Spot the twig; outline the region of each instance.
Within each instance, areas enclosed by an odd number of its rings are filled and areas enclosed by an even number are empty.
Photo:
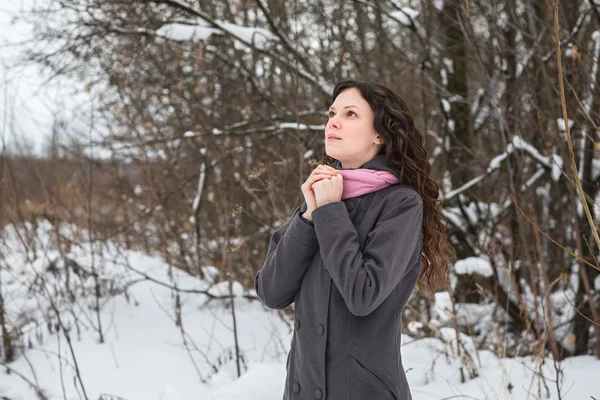
[[[64,335],[68,345],[73,360],[76,377],[80,384],[85,400],[89,400],[83,382],[77,360],[74,349],[72,344],[70,335],[62,320],[60,312],[56,304],[52,295],[46,284],[46,282],[42,275],[33,269],[35,273],[40,280],[43,288],[46,291],[51,307],[55,314],[59,325]]]
[[[202,383],[207,383],[210,377],[203,377],[201,372],[196,362],[192,356],[190,349],[188,345],[188,341],[198,353],[202,355],[206,362],[212,370],[216,373],[219,371],[217,366],[211,362],[206,353],[200,350],[196,344],[183,327],[183,323],[179,326],[181,335],[184,340],[184,346],[193,365]],[[150,291],[157,305],[170,320],[177,326],[178,323],[177,318],[172,317],[169,312],[158,300],[154,293],[155,292]]]
[[[205,295],[211,299],[215,299],[220,300],[229,299],[231,295],[215,295],[211,294],[208,290],[194,289],[182,289],[156,279],[141,271],[140,271],[128,264],[127,267],[142,276],[145,279],[139,279],[129,282],[128,287],[132,284],[147,280],[165,287],[179,293],[184,293],[201,294]],[[253,296],[245,293],[242,297],[253,300],[259,299],[255,296]]]
[[[29,385],[35,392],[39,400],[48,400],[49,398],[45,395],[43,390],[38,386],[34,383],[27,377],[25,375],[14,369],[8,364],[3,362],[0,362],[1,366],[5,367],[8,373],[13,373],[19,377]]]
[[[57,334],[57,352],[59,356],[58,358],[59,366],[59,375],[61,388],[63,396],[65,399],[67,398],[65,385],[64,380],[63,367],[62,363],[61,350],[61,345],[60,334]]]
[[[565,93],[563,73],[560,47],[559,32],[559,25],[558,21],[559,15],[558,0],[554,0],[554,17],[555,39],[555,45],[556,51],[560,93],[563,117],[567,139],[567,143],[569,152],[569,158],[575,181],[586,216],[591,229],[592,234],[595,240],[597,248],[600,248],[600,239],[592,216],[588,206],[585,193],[582,186],[576,164],[568,119],[567,107],[565,97]]]
[[[524,212],[519,206],[514,198],[511,193],[510,197],[515,205],[520,212],[522,216],[527,219],[528,222],[540,233],[563,250],[567,252],[571,255],[576,259],[599,271],[600,271],[600,267],[593,264],[584,259],[580,256],[574,253],[555,240],[537,226]]]
[[[576,305],[572,303],[570,299],[568,298],[567,294],[563,292],[567,300],[573,307],[577,312],[579,314],[585,319],[589,322],[596,326],[600,327],[600,323],[592,320],[586,316],[578,309]]]
[[[289,68],[295,69],[298,75],[321,91],[324,95],[329,95],[331,88],[324,83],[323,77],[310,70],[296,68],[287,60],[260,47],[256,46],[233,32],[221,23],[214,19],[208,14],[202,11],[193,5],[181,0],[152,0],[153,3],[160,4],[164,4],[183,11],[201,18],[207,22],[212,28],[220,30],[234,39],[254,50],[260,53],[271,57]]]

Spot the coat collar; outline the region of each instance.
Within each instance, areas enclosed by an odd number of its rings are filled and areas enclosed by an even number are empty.
[[[334,161],[331,166],[336,169],[341,170],[349,170],[362,168],[366,169],[381,170],[389,172],[399,178],[398,172],[391,168],[386,159],[385,153],[380,151],[375,157],[356,168],[342,168],[339,160]]]

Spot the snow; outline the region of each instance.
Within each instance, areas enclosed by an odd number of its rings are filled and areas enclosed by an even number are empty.
[[[221,282],[213,286],[208,291],[211,295],[219,297],[228,296],[232,294],[236,297],[242,297],[244,294],[244,289],[242,285],[238,282],[232,282],[232,289],[230,292],[229,283],[230,282],[226,281],[225,282]]]
[[[94,313],[84,304],[92,305],[92,296],[86,299],[84,292],[77,293],[81,309],[63,300],[55,289],[64,284],[63,278],[44,271],[48,261],[59,257],[58,252],[50,250],[36,254],[36,261],[29,264],[20,262],[14,251],[8,259],[1,271],[9,315],[22,315],[28,323],[22,328],[25,343],[31,343],[32,347],[16,360],[9,366],[23,375],[32,377],[28,363],[34,366],[38,382],[50,398],[78,399],[70,354],[63,336],[48,332],[43,321],[51,307],[41,291],[32,293],[28,283],[43,275],[63,313],[63,323],[75,328],[75,320],[68,311],[70,307],[86,316],[78,320],[81,338],[71,329],[74,350],[87,394],[92,399],[98,399],[102,393],[129,399],[179,399],[206,398],[223,399],[240,392],[242,380],[234,383],[235,367],[231,358],[233,339],[229,301],[209,302],[205,295],[180,292],[182,329],[176,325],[176,303],[174,291],[153,281],[143,280],[130,286],[125,294],[117,295],[104,302],[101,313],[105,343],[98,344],[98,333],[89,327],[95,323]],[[283,344],[289,342],[289,330],[276,313],[266,311],[260,302],[235,298],[240,346],[252,372],[243,376],[243,380],[252,381],[261,375],[263,384],[273,378],[268,390],[282,386],[283,380],[274,378],[285,360],[287,350]],[[169,266],[157,257],[152,257],[133,251],[126,251],[118,262],[114,262],[113,251],[109,249],[111,256],[104,260],[102,278],[107,279],[112,275],[119,290],[142,276],[136,270],[157,281],[176,286],[184,291],[207,290],[213,295],[229,294],[229,282],[210,283],[215,277],[215,267],[203,269],[210,277],[203,282]],[[0,395],[12,399],[32,399],[33,393],[16,374],[7,375],[3,369],[0,376]],[[81,266],[90,265],[90,254],[84,247],[75,249],[67,255]],[[66,395],[62,395],[58,353],[62,358],[62,371]],[[233,282],[234,295],[241,296],[245,292],[238,282]],[[86,279],[84,287],[91,291],[94,282]],[[219,367],[219,372],[212,371],[211,364]],[[269,363],[274,371],[266,373]],[[7,231],[6,238],[16,236]],[[131,264],[132,270],[124,266],[126,262]]]
[[[62,312],[63,323],[69,326],[73,348],[87,397],[91,399],[166,400],[208,399],[213,400],[280,400],[285,380],[285,362],[291,338],[290,318],[267,309],[237,282],[233,282],[239,345],[244,358],[241,377],[237,379],[228,281],[220,281],[218,270],[213,266],[202,267],[207,279],[201,280],[171,267],[160,258],[106,244],[95,248],[97,265],[104,281],[113,280],[113,297],[103,296],[100,317],[103,325],[104,343],[100,345],[93,308],[93,279],[74,275],[70,278],[79,281],[76,305],[56,290],[65,284],[62,267],[52,272],[46,269],[49,260],[60,259],[60,254],[49,246],[51,226],[40,222],[38,251],[22,251],[15,230],[7,227],[3,236],[10,251],[0,269],[9,318],[22,315],[23,342],[29,345],[8,367],[19,373],[7,374],[4,367],[0,372],[0,396],[13,400],[35,398],[34,392],[18,374],[38,383],[49,399],[81,399],[83,390],[74,375],[74,363],[63,334],[50,333],[44,319],[51,318],[50,304],[43,291],[31,286],[31,282],[42,276]],[[552,362],[529,357],[499,358],[489,351],[479,349],[473,339],[445,325],[451,324],[452,306],[448,292],[437,293],[431,326],[436,327],[434,337],[416,338],[403,334],[402,355],[413,397],[420,399],[461,398],[526,399],[541,384],[536,371],[541,371],[548,380],[556,376]],[[595,377],[600,366],[600,361],[588,356],[569,358],[560,364],[564,371],[562,399],[590,398],[600,393],[600,383]],[[455,304],[458,325],[481,327],[492,319],[491,305]],[[458,270],[489,274],[489,262],[480,258],[470,258],[457,263]],[[90,245],[73,246],[66,256],[84,268],[91,263]],[[419,335],[425,324],[415,321],[407,327],[412,334]],[[554,385],[542,390],[544,398],[558,399]],[[466,363],[463,371],[468,378],[470,369],[476,377],[461,383],[461,368]],[[205,289],[212,295],[228,296],[225,300],[211,299],[202,293]],[[64,227],[61,234],[69,236],[71,227]],[[178,319],[178,303],[182,309]]]
[[[445,68],[441,68],[440,73],[442,80],[442,84],[445,88],[448,84],[448,79],[447,72]]]
[[[288,129],[305,130],[309,129],[312,130],[321,131],[325,129],[325,125],[324,124],[316,125],[309,125],[293,122],[284,122],[279,124],[279,129]]]
[[[544,156],[533,146],[528,143],[519,136],[515,135],[512,140],[512,144],[516,148],[520,149],[528,153],[537,161],[546,167],[551,169],[551,176],[554,181],[558,181],[562,175],[564,162],[562,158],[557,154],[553,153],[552,155],[548,157]],[[512,148],[509,148],[508,151],[512,151]]]
[[[409,26],[413,26],[413,20],[421,13],[417,10],[413,9],[409,7],[401,7],[400,10],[390,12],[389,15],[393,18],[399,21],[402,25]]]
[[[444,194],[442,198],[446,200],[449,199],[471,187],[483,180],[486,177],[483,175],[479,175],[481,176],[477,177],[466,183],[459,188],[454,190],[448,191],[448,192]]]
[[[435,306],[433,310],[433,317],[438,326],[445,325],[449,325],[453,323],[453,316],[456,315],[456,321],[459,326],[464,327],[473,327],[478,328],[477,324],[491,326],[490,318],[493,317],[494,304],[471,304],[455,303],[454,312],[449,292],[438,292],[435,296]]]
[[[442,11],[443,11],[444,5],[444,0],[434,0],[433,3],[433,5],[437,10]]]
[[[196,194],[193,201],[192,208],[193,215],[189,219],[192,224],[196,224],[195,216],[194,216],[197,212],[200,205],[202,194],[204,187],[204,183],[206,175],[206,163],[202,162],[200,166],[200,169]]]
[[[241,38],[247,43],[252,43],[259,47],[268,41],[276,41],[279,39],[268,30],[263,28],[246,27],[234,24],[230,22],[226,21],[219,21],[220,24],[228,31]]]
[[[303,124],[293,123],[287,122],[289,123],[281,123],[279,126],[280,129],[292,129],[303,130],[307,129],[307,125]]]
[[[600,55],[600,30],[597,30],[592,33],[592,39],[595,43],[594,48],[594,57],[592,57],[592,70],[590,76],[590,89],[587,96],[586,100],[585,111],[589,116],[593,103],[593,99],[595,91],[598,74],[599,63]]]
[[[508,156],[509,155],[505,152],[495,157],[491,160],[487,169],[488,174],[489,173],[499,168],[501,164],[501,162],[505,160]]]
[[[522,185],[521,186],[521,190],[523,191],[532,186],[539,178],[545,174],[545,172],[543,169],[539,169]],[[536,189],[536,193],[542,197],[545,195],[544,190],[543,188],[537,187]]]
[[[449,114],[451,109],[451,106],[448,100],[444,98],[441,100],[442,102],[443,109],[445,113]]]
[[[215,20],[213,25],[201,18],[187,23],[171,23],[163,26],[156,31],[156,35],[170,40],[179,41],[190,41],[195,42],[205,40],[214,34],[222,34],[227,32],[233,35],[236,39],[240,39],[246,44],[251,44],[260,47],[268,41],[275,41],[279,39],[267,29],[241,26],[227,21],[223,21]],[[236,49],[238,45],[236,41]]]
[[[486,259],[479,257],[470,257],[457,261],[454,265],[454,272],[459,275],[466,274],[478,274],[484,277],[490,277],[493,275],[493,271],[490,262]]]
[[[455,130],[455,121],[451,119],[450,118],[447,122],[447,126],[449,131],[452,132],[456,131]]]
[[[452,74],[454,73],[454,69],[453,60],[447,57],[443,57],[443,60],[442,60],[448,72],[449,72]]]
[[[564,119],[562,118],[557,118],[557,121],[556,119],[558,129],[562,132],[566,132],[565,123]],[[574,121],[570,119],[568,121],[568,125],[569,129],[571,129],[574,123]]]
[[[163,26],[156,31],[156,35],[168,39],[176,41],[198,41],[205,40],[213,34],[222,34],[222,32],[217,29],[207,26],[207,23],[203,21],[199,21],[195,24],[174,23]]]

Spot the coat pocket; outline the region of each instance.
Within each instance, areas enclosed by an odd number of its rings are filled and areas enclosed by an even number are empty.
[[[391,383],[388,377],[383,375],[382,369],[369,358],[365,356],[358,350],[355,345],[350,351],[350,383],[352,400],[361,400],[365,399],[380,400],[397,400],[397,397],[392,389]]]

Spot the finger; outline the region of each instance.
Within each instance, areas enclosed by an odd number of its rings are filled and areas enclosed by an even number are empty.
[[[330,171],[322,170],[316,170],[314,171],[313,171],[309,177],[309,178],[314,176],[321,175],[329,177],[336,175]]]
[[[312,171],[315,172],[333,172],[333,171],[329,169],[322,166],[319,166]],[[338,170],[333,170],[336,171]]]
[[[314,171],[313,169],[313,173],[326,173],[330,175],[335,175],[339,174],[339,171],[335,169],[328,169],[324,167],[317,167]]]
[[[330,173],[321,171],[318,171],[314,173],[308,178],[311,179],[314,177],[330,177],[334,176]]]
[[[325,177],[327,178],[319,179],[312,183],[312,186],[313,188],[317,186],[319,187],[322,186],[331,185],[333,182],[334,177]]]
[[[316,179],[313,183],[313,184],[317,183],[321,183],[324,184],[328,182],[331,182],[333,177],[331,176],[325,176],[319,179]]]
[[[343,179],[341,175],[340,173],[340,175],[332,176],[331,181],[334,185],[339,186],[341,186],[343,182],[342,179]]]
[[[324,165],[320,164],[322,165],[318,165],[316,169],[321,169],[331,171],[338,171],[338,170],[332,167],[327,165]]]
[[[312,184],[318,181],[320,181],[326,179],[331,179],[332,176],[327,174],[317,174],[313,176],[312,176],[307,180],[307,184]]]
[[[321,180],[319,181],[318,181],[314,183],[313,182],[312,188],[313,190],[317,188],[319,188],[323,186],[324,182],[325,181]]]
[[[330,179],[332,175],[328,174],[318,173],[312,175],[306,180],[305,185],[309,186],[313,184],[315,182],[324,179]]]
[[[337,171],[336,169],[330,166],[322,164],[320,164],[314,169],[321,169]]]

